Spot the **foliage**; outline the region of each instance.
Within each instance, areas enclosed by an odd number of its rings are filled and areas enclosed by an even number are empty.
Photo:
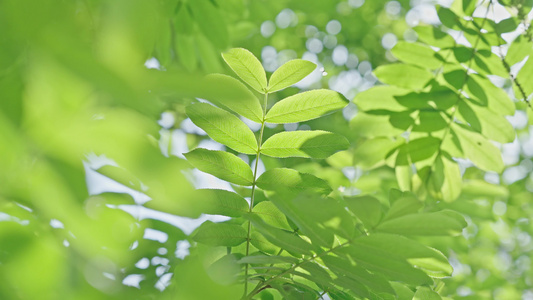
[[[0,242],[0,299],[329,299],[516,299],[531,294],[531,205],[533,185],[530,126],[533,122],[531,104],[532,40],[528,17],[532,1],[456,0],[448,6],[405,1],[324,1],[290,0],[264,1],[219,0],[108,1],[102,0],[58,1],[5,0],[0,3],[0,24],[3,29],[0,51]],[[414,26],[410,19],[419,5],[436,10],[439,20]],[[393,35],[402,41],[385,43]],[[496,11],[505,12],[506,18],[498,18]]]

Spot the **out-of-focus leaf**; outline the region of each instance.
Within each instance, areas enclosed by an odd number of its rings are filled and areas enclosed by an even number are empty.
[[[218,215],[222,215],[230,217],[238,217],[247,212],[248,212],[248,204],[244,198],[233,192],[217,189],[202,189],[197,191],[197,200],[190,200],[196,203],[192,204],[197,207],[201,213]]]
[[[466,103],[466,101],[459,101],[458,106],[459,112],[464,119],[470,124],[473,129],[481,133],[486,137],[492,140],[502,143],[511,143],[515,138],[515,132],[512,126],[507,119],[500,114],[494,112],[486,108],[470,103]]]
[[[255,228],[268,240],[272,243],[281,247],[291,253],[298,255],[304,254],[306,255],[310,255],[311,251],[314,247],[299,237],[289,232],[271,226],[265,223],[259,216],[250,214],[245,216],[246,218],[250,220]]]
[[[225,61],[238,76],[255,90],[261,93],[265,93],[267,89],[267,81],[266,74],[259,60],[248,50],[241,48],[234,48],[222,54]]]
[[[442,66],[443,62],[436,52],[429,47],[425,45],[418,43],[412,43],[401,41],[396,44],[392,50],[393,55],[403,62],[415,65],[421,67],[429,69],[436,69]]]
[[[253,181],[253,173],[249,166],[241,159],[233,154],[222,151],[207,150],[207,149],[198,148],[188,153],[184,154],[188,161],[195,167],[202,171],[213,175],[219,178],[235,184],[247,186],[252,185]]]
[[[226,20],[215,5],[210,0],[200,0],[196,1],[191,1],[186,3],[190,8],[197,25],[203,33],[217,48],[222,49],[227,47],[229,37],[227,27],[225,20]]]
[[[334,239],[333,233],[329,230],[324,228],[317,223],[315,219],[306,214],[300,213],[302,208],[301,206],[294,202],[293,198],[297,198],[292,193],[288,194],[284,193],[277,193],[268,198],[295,224],[296,224],[301,231],[315,244],[325,247],[331,247]],[[304,196],[300,196],[302,198],[307,198]]]
[[[377,138],[371,139],[365,141],[356,148],[354,152],[354,160],[356,164],[360,167],[365,170],[372,169],[381,166],[385,163],[385,160],[390,153],[400,145],[404,143],[403,139],[399,139],[395,141],[388,138]]]
[[[348,104],[348,100],[341,94],[337,92],[329,90],[320,89],[318,90],[313,90],[297,94],[286,98],[276,103],[269,111],[266,116],[266,122],[273,123],[292,123],[301,122],[314,119],[342,108]]]
[[[453,47],[456,43],[453,37],[434,26],[428,25],[422,26],[417,26],[413,28],[418,35],[418,39],[429,45],[436,46],[434,47],[444,48]]]
[[[456,200],[459,196],[461,192],[462,180],[461,173],[458,164],[450,159],[442,155],[439,155],[431,168],[430,178],[428,184],[429,191],[435,198],[450,202]]]
[[[392,204],[384,219],[385,220],[389,220],[400,217],[406,215],[415,213],[422,207],[422,203],[412,195],[402,195],[392,203]]]
[[[316,64],[309,61],[298,59],[294,59],[284,64],[277,69],[271,76],[269,80],[268,87],[268,92],[270,93],[278,91],[290,86],[298,82],[304,78],[312,72],[316,68]]]
[[[271,226],[291,231],[292,230],[289,224],[285,215],[270,201],[263,201],[254,206],[253,213],[261,217],[264,222]]]
[[[381,82],[399,87],[417,90],[421,89],[433,78],[433,74],[426,70],[415,66],[404,64],[391,64],[378,67],[374,72],[375,75]]]
[[[439,294],[427,287],[419,287],[415,294],[414,295],[413,300],[440,300],[442,299]]]
[[[252,155],[257,153],[257,142],[253,133],[239,118],[224,110],[205,103],[196,103],[191,105],[187,106],[186,110],[187,114],[193,123],[207,132],[207,133],[212,139],[225,145],[239,152]]]
[[[317,130],[315,131],[300,131],[282,132],[274,135],[265,141],[261,148],[261,153],[269,156],[285,158],[286,157],[300,157],[325,158],[339,151],[347,149],[349,145],[349,143],[345,137],[334,133]]]
[[[370,229],[377,225],[381,219],[383,215],[382,206],[378,199],[368,195],[361,196],[345,197],[348,209],[361,220],[366,228]]]
[[[322,258],[322,259],[326,265],[336,274],[344,275],[361,283],[370,288],[370,290],[376,293],[381,293],[394,294],[394,291],[391,286],[389,282],[382,276],[375,274],[370,273],[366,270],[354,264],[348,260],[343,259],[339,257],[330,256],[326,256]]]
[[[503,171],[504,165],[500,151],[493,144],[480,134],[472,131],[466,127],[452,122],[453,129],[452,134],[456,134],[456,135],[467,158],[471,160],[476,166],[483,170],[499,172]]]
[[[244,263],[251,264],[294,264],[299,262],[299,260],[295,258],[287,256],[273,256],[259,255],[255,255],[253,256],[249,256],[241,258],[238,262],[239,263],[246,264]]]
[[[245,242],[247,238],[247,234],[246,230],[239,225],[234,224],[220,223],[214,223],[210,221],[206,221],[197,229],[196,233],[192,236],[193,240],[200,243],[209,245],[214,246],[221,246],[232,247],[237,246]]]
[[[327,182],[313,175],[299,172],[295,170],[286,168],[273,168],[263,173],[257,180],[257,186],[265,190],[288,190],[295,191],[312,190],[324,194],[329,194],[332,190]]]
[[[226,107],[240,115],[258,123],[261,123],[263,119],[263,110],[258,100],[252,92],[243,84],[235,78],[221,74],[209,74],[205,80],[205,84],[210,88],[206,90],[206,95],[201,95],[201,98],[208,100],[218,106]]]
[[[405,235],[443,236],[452,235],[457,235],[461,233],[463,228],[467,225],[463,218],[461,223],[460,221],[461,215],[454,216],[450,216],[451,211],[444,212],[422,213],[407,215],[383,222],[377,228],[378,231],[389,233],[393,233]]]

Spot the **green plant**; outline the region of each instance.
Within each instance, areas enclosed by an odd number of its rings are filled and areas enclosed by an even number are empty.
[[[205,222],[192,236],[195,242],[217,247],[227,247],[227,252],[220,252],[213,268],[222,265],[233,273],[226,273],[222,280],[228,284],[228,277],[243,285],[243,299],[251,299],[260,293],[264,298],[274,290],[285,299],[314,299],[326,293],[335,298],[365,297],[370,298],[387,298],[401,292],[408,293],[404,284],[416,287],[433,283],[432,279],[451,275],[452,269],[442,253],[403,236],[406,235],[451,235],[459,233],[466,224],[461,216],[451,211],[419,212],[423,205],[413,194],[392,190],[389,201],[383,203],[371,196],[344,196],[330,187],[327,182],[311,174],[301,173],[291,168],[270,168],[259,176],[257,166],[262,155],[278,158],[296,157],[322,159],[349,147],[349,142],[338,134],[317,130],[303,130],[279,132],[266,139],[264,135],[265,123],[281,124],[308,121],[345,107],[349,102],[339,93],[327,90],[313,90],[300,93],[278,101],[269,108],[268,96],[301,80],[315,68],[314,64],[301,60],[289,61],[274,72],[268,81],[260,62],[246,49],[233,49],[223,54],[226,62],[242,80],[264,97],[262,105],[244,85],[225,75],[210,75],[207,80],[234,82],[231,87],[240,89],[231,93],[244,95],[234,99],[213,97],[213,102],[235,113],[261,124],[258,137],[231,112],[205,103],[196,103],[187,107],[186,112],[190,119],[213,139],[239,153],[256,156],[253,170],[240,158],[228,151],[216,151],[197,148],[184,155],[194,167],[238,186],[252,187],[239,193],[250,197],[249,205],[240,194],[222,190],[204,190],[203,197],[210,198],[207,212],[232,217],[231,221],[220,223]],[[426,293],[427,288],[420,287],[416,293]]]

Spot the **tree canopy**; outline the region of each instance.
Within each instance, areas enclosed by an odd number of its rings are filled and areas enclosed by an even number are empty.
[[[348,0],[160,0],[156,1],[96,0],[0,1],[0,213],[0,299],[512,299],[533,299],[532,237],[533,193],[533,75],[533,38],[530,25],[533,0],[382,1]]]

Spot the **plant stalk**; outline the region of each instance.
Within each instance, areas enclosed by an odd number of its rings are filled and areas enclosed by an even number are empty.
[[[266,111],[267,109],[268,94],[267,91],[264,95],[264,104],[263,119],[262,119],[260,132],[258,140],[258,147],[256,157],[254,170],[253,175],[253,180],[249,210],[250,214],[253,211],[255,194],[257,175],[258,164],[259,162],[262,143],[263,135],[265,124]],[[247,296],[248,290],[248,280],[249,264],[245,264],[244,289],[243,299]],[[249,255],[250,244],[251,232],[251,221],[248,221],[248,225],[246,245],[246,249],[245,256]]]

